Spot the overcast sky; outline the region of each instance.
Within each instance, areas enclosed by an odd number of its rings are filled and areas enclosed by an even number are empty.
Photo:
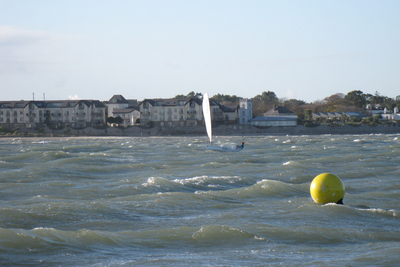
[[[115,94],[122,94],[126,99],[168,98],[194,91],[214,95],[218,93],[251,98],[265,91],[274,91],[278,98],[296,99],[312,102],[334,94],[360,90],[366,93],[395,97],[400,94],[400,1],[370,0],[315,0],[233,1],[117,0],[102,1],[76,0],[25,0],[0,0],[0,100],[31,100],[34,92],[36,100],[42,100],[45,93],[46,100],[62,100],[70,98],[108,100]]]

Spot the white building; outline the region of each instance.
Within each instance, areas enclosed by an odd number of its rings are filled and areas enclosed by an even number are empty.
[[[392,113],[388,110],[385,108],[383,111],[383,113],[379,113],[381,116],[383,120],[400,120],[400,115],[399,111],[397,107],[395,107],[393,113]]]
[[[162,127],[187,126],[194,126],[202,124],[202,113],[201,100],[197,98],[192,98],[190,99],[146,99],[139,105],[140,109],[140,116],[141,125],[145,125],[152,124]]]
[[[129,126],[138,125],[140,124],[140,111],[136,109],[132,108],[129,108],[125,109],[114,109],[113,112],[113,117],[121,117],[123,120],[123,126],[125,127]]]
[[[239,104],[238,114],[239,116],[239,124],[248,124],[249,120],[251,120],[253,115],[252,112],[252,101],[253,100],[245,98],[247,99],[240,99]]]
[[[129,107],[129,102],[121,95],[115,95],[109,100],[107,109],[108,115],[108,117],[118,117],[113,115],[113,110],[117,109],[117,110],[121,109],[125,109]]]
[[[203,125],[204,123],[202,108],[202,99],[194,97],[195,98],[183,99],[145,99],[140,105],[140,117],[141,125],[145,125],[154,124],[155,126],[166,127],[173,127],[177,126],[182,127]],[[211,99],[210,100],[210,107],[213,125],[236,123],[237,115],[237,110],[234,108],[230,108],[219,104]]]
[[[14,129],[19,127],[28,128],[34,128],[38,129],[45,126],[55,127],[53,128],[72,127],[81,128],[89,126],[103,126],[105,123],[105,111],[106,107],[98,100],[57,100],[53,101],[0,101],[0,126],[10,129]]]
[[[250,120],[249,119],[249,124],[255,126],[263,127],[276,126],[296,126],[297,124],[297,115],[291,111],[286,109],[285,107],[275,106],[274,107],[274,108],[268,111],[261,116],[256,117]]]

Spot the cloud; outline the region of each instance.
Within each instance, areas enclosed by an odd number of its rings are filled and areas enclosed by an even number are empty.
[[[47,39],[50,37],[45,32],[39,31],[30,31],[19,29],[15,27],[11,26],[0,26],[0,46],[20,46],[33,44]]]
[[[296,94],[292,91],[294,90],[288,89],[285,93],[285,97],[289,99],[294,99]]]
[[[68,100],[79,100],[80,99],[77,95],[71,96],[72,95],[68,96]]]

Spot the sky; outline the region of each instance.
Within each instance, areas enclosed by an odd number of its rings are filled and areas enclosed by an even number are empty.
[[[201,93],[234,95],[247,98],[251,98],[265,91],[273,91],[279,99],[298,99],[310,103],[338,93],[346,94],[354,90],[395,98],[400,92],[400,1],[378,0],[252,0],[244,1],[204,0],[200,1],[172,0],[67,0],[0,0],[0,100],[51,100],[84,99],[108,100],[115,94],[121,94],[127,99],[171,98],[179,94],[185,95],[192,91]]]

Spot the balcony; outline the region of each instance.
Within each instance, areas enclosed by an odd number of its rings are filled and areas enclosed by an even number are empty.
[[[29,113],[26,113],[26,116],[31,117],[36,117],[36,113],[30,111]]]
[[[189,114],[194,114],[198,113],[194,110],[190,110],[186,112]]]

